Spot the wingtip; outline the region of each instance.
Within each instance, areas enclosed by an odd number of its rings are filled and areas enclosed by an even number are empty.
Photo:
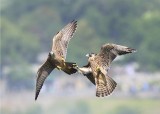
[[[37,100],[39,93],[36,93],[35,96],[35,102]]]
[[[76,20],[72,20],[72,22],[71,23],[74,29],[74,31],[72,35],[73,37],[73,35],[77,29],[77,21]]]
[[[73,23],[77,24],[77,20],[74,19],[70,22]]]
[[[138,51],[136,49],[132,49],[132,53],[133,53]]]
[[[35,96],[35,101],[36,101],[38,96]]]
[[[133,53],[138,51],[137,50],[132,48],[128,48],[129,53]]]

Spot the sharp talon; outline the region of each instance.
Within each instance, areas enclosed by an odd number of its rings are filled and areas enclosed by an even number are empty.
[[[56,69],[61,70],[61,67],[59,66],[56,67],[58,68]]]
[[[63,65],[66,66],[66,63],[64,61]]]
[[[79,70],[79,67],[76,65],[72,67],[76,68],[75,69]]]
[[[75,64],[73,64],[73,67],[77,67],[77,65]]]
[[[66,66],[65,61],[65,60],[66,59],[62,58],[63,65]]]

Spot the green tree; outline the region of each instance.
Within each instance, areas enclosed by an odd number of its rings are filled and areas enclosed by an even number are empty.
[[[28,34],[23,31],[16,25],[15,25],[9,21],[5,18],[1,18],[1,37],[1,50],[2,62],[1,60],[2,68],[5,65],[13,65],[19,64],[23,61],[32,62],[36,60],[36,57],[38,53],[39,49],[39,44],[37,38],[32,35]]]
[[[70,21],[74,19],[78,20],[78,29],[75,36],[74,40],[72,40],[69,46],[69,53],[67,57],[68,61],[77,61],[82,64],[86,64],[86,59],[84,55],[89,52],[97,52],[103,43],[110,42],[128,46],[135,48],[139,51],[135,54],[132,54],[132,56],[128,56],[123,63],[131,62],[135,61],[139,63],[144,69],[155,70],[159,69],[159,63],[157,59],[159,47],[157,43],[160,36],[159,29],[159,24],[160,18],[159,14],[160,8],[160,4],[159,0],[136,0],[132,1],[124,0],[113,0],[109,1],[101,0],[98,1],[94,0],[83,0],[79,1],[71,0],[55,0],[57,1],[49,0],[34,0],[30,1],[26,0],[15,0],[11,2],[8,1],[6,5],[1,9],[2,19],[1,31],[2,33],[2,55],[9,52],[12,56],[8,56],[3,60],[4,56],[2,56],[3,63],[13,63],[12,58],[16,60],[15,63],[20,60],[24,60],[22,54],[24,54],[20,52],[29,52],[28,48],[32,54],[26,54],[25,60],[31,62],[37,62],[32,58],[36,58],[40,50],[42,52],[49,51],[52,44],[51,40],[54,34]],[[14,42],[9,46],[5,47],[5,46],[8,41]],[[16,48],[24,50],[15,51]],[[23,43],[22,39],[27,41]],[[151,46],[154,42],[155,46]],[[150,52],[149,54],[148,49]]]

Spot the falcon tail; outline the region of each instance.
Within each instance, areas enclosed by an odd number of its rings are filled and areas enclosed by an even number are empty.
[[[77,65],[75,64],[77,63],[65,62],[65,66],[66,65],[64,69],[62,69],[65,73],[69,74],[69,75],[77,72],[77,69],[73,68]]]
[[[108,76],[106,76],[106,82],[107,82],[105,86],[104,83],[100,82],[96,85],[96,96],[99,97],[103,97],[107,96],[111,94],[115,88],[117,84],[113,79]]]

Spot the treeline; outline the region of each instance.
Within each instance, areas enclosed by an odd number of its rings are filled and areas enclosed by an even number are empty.
[[[86,62],[86,58],[84,55],[89,52],[98,52],[102,44],[109,42],[115,43],[132,47],[137,49],[139,51],[137,53],[127,56],[125,60],[121,63],[132,62],[136,62],[140,65],[139,70],[148,71],[154,71],[159,70],[160,66],[160,60],[159,62],[160,52],[159,54],[160,44],[160,1],[158,0],[91,0],[29,0],[14,0],[10,1],[8,0],[4,0],[1,9],[1,51],[2,61],[1,59],[2,68],[6,66],[16,69],[15,71],[19,72],[23,69],[17,69],[14,67],[18,65],[23,66],[30,66],[31,63],[36,63],[38,54],[42,52],[49,52],[52,44],[52,39],[53,35],[69,22],[73,20],[73,19],[78,20],[78,28],[76,33],[71,41],[69,46],[67,60],[76,62],[80,65],[84,65]]]

